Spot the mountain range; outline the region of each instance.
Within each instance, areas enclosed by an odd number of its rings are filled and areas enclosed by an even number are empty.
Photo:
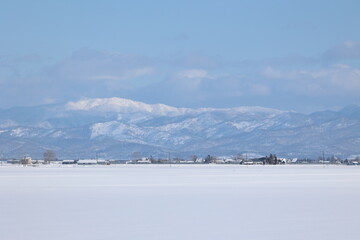
[[[316,157],[323,154],[344,157],[360,154],[360,107],[356,105],[350,105],[338,111],[322,111],[306,114],[260,107],[244,107],[217,109],[213,108],[200,108],[196,109],[171,107],[163,104],[148,104],[121,98],[99,98],[88,99],[62,104],[25,107],[16,107],[8,109],[0,110],[0,153],[3,158],[17,158],[28,155],[39,159],[47,149],[53,150],[59,158],[92,158],[97,152],[102,158],[115,159],[130,159],[135,152],[144,156],[167,157],[169,153],[174,157],[188,157],[192,155],[197,155],[203,157],[209,154],[220,156],[242,154],[246,153],[251,154],[266,155],[273,153],[285,157]]]

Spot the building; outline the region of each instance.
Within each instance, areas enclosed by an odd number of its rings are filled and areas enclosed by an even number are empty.
[[[97,165],[97,160],[89,159],[84,159],[82,160],[78,160],[77,164],[80,165]]]
[[[32,164],[32,158],[30,157],[23,157],[25,158],[21,159],[21,164],[26,165]]]
[[[62,160],[62,164],[66,164],[64,165],[71,164],[76,164],[77,163],[76,160]]]

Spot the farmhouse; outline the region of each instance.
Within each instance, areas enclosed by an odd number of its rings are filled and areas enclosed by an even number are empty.
[[[62,164],[76,164],[76,160],[62,160]]]
[[[83,160],[78,160],[77,164],[80,165],[97,165],[97,160],[91,159],[85,159]]]

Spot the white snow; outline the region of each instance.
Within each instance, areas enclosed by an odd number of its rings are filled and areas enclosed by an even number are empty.
[[[122,165],[112,166],[52,166],[30,167],[0,166],[0,239],[55,240],[77,240],[81,239],[92,240],[124,239],[171,240],[193,239],[198,240],[232,239],[267,240],[336,240],[340,239],[354,240],[359,238],[358,224],[360,219],[360,167],[354,166],[262,166],[218,165]]]
[[[4,133],[8,132],[8,130],[0,130],[0,135]]]
[[[125,140],[130,142],[132,140],[136,140],[136,142],[144,142],[141,140],[144,133],[144,131],[143,130],[135,125],[130,125],[115,121],[109,121],[111,122],[98,123],[94,124],[90,127],[91,133],[91,138],[93,138],[104,135],[110,136],[115,138],[119,140]],[[134,139],[130,138],[132,137],[136,139]]]
[[[256,128],[262,125],[264,123],[262,122],[255,122],[245,121],[242,121],[238,122],[230,122],[229,124],[233,126],[239,130],[241,130],[245,132],[250,132]]]
[[[17,128],[12,130],[11,131],[10,135],[13,136],[19,137],[25,135],[26,128],[25,130],[22,128]]]
[[[29,137],[33,137],[37,135],[36,132],[32,132],[29,128],[20,127],[18,128],[13,129],[10,131],[10,135],[12,136],[19,137],[25,137],[25,136]]]
[[[125,113],[132,112],[143,112],[152,113],[158,115],[178,115],[183,114],[192,110],[184,108],[177,108],[169,106],[162,104],[153,104],[153,105],[135,101],[127,99],[112,97],[114,98],[102,98],[86,99],[75,102],[68,102],[66,105],[66,109],[71,110],[82,110],[84,111],[95,110],[103,112],[121,112]]]
[[[102,112],[122,112],[126,113],[133,112],[145,112],[163,116],[174,116],[195,113],[218,112],[253,114],[260,113],[269,114],[269,118],[285,112],[280,110],[255,106],[246,106],[231,108],[200,108],[196,109],[188,108],[178,108],[170,106],[163,104],[148,104],[140,102],[122,98],[112,97],[114,98],[95,98],[85,99],[74,102],[69,102],[65,105],[65,109],[70,110],[76,110],[87,111],[94,110]]]

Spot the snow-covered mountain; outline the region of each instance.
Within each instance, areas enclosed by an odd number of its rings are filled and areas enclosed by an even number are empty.
[[[349,106],[337,112],[333,111],[316,112],[310,115],[259,107],[243,107],[222,109],[206,108],[194,109],[173,107],[161,104],[148,104],[120,98],[99,98],[71,102],[61,105],[46,105],[34,107],[13,108],[0,111],[0,153],[5,157],[19,157],[25,154],[40,158],[45,149],[53,149],[60,158],[91,157],[97,152],[104,157],[111,158],[127,158],[134,152],[141,152],[144,156],[153,155],[161,157],[170,152],[175,156],[205,155],[209,154],[222,155],[236,154],[245,152],[263,154],[275,153],[285,156],[318,156],[323,150],[327,153],[342,156],[360,153],[360,107],[355,105]]]

